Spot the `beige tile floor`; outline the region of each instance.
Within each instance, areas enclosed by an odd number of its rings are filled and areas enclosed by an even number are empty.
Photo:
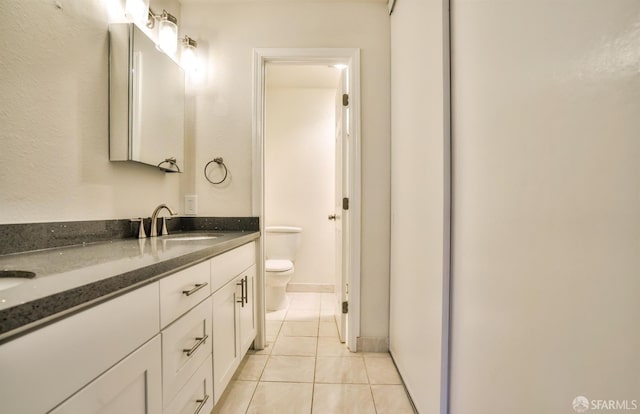
[[[333,313],[333,295],[314,293],[288,293],[290,300],[288,309],[276,312],[268,312],[266,318],[268,347],[261,351],[249,351],[230,384],[212,412],[218,414],[288,414],[342,414],[414,414],[399,375],[388,353],[352,353],[339,341]]]

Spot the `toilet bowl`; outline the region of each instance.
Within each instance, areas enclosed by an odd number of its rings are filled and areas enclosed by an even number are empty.
[[[286,288],[294,273],[293,269],[294,267],[292,262],[288,260],[277,260],[272,259],[265,262],[266,278],[266,302],[267,310],[274,311],[286,308],[288,304],[286,293]],[[285,262],[283,263],[278,263],[276,262]]]
[[[288,304],[286,292],[286,288],[294,273],[294,260],[301,241],[301,228],[288,226],[271,226],[265,228],[266,241],[265,248],[265,263],[266,307],[268,311],[274,311],[286,308]]]

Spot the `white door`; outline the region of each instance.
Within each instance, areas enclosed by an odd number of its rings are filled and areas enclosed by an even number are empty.
[[[336,126],[335,165],[335,194],[334,213],[328,218],[335,220],[336,274],[336,310],[335,315],[340,341],[345,343],[347,326],[347,314],[344,308],[348,301],[348,283],[349,255],[345,253],[349,251],[348,229],[349,221],[349,210],[344,208],[349,196],[349,175],[348,162],[349,158],[348,149],[349,130],[348,125],[349,120],[348,97],[348,79],[346,79],[346,69],[343,68],[336,94],[336,111],[335,122]]]

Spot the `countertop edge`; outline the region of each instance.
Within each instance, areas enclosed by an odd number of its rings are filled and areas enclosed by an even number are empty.
[[[192,266],[260,238],[260,232],[253,231],[215,244],[209,247],[158,263],[140,268],[102,280],[84,285],[6,309],[0,310],[0,319],[2,326],[0,332],[0,345],[33,331],[87,309],[154,282],[188,267]]]

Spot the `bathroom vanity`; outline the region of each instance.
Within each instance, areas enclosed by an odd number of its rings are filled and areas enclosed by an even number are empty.
[[[209,413],[220,396],[256,336],[256,241],[260,232],[235,232],[184,233],[141,240],[131,239],[0,256],[0,269],[18,268],[35,272],[37,276],[17,286],[0,291],[0,399],[2,412],[29,413]]]

